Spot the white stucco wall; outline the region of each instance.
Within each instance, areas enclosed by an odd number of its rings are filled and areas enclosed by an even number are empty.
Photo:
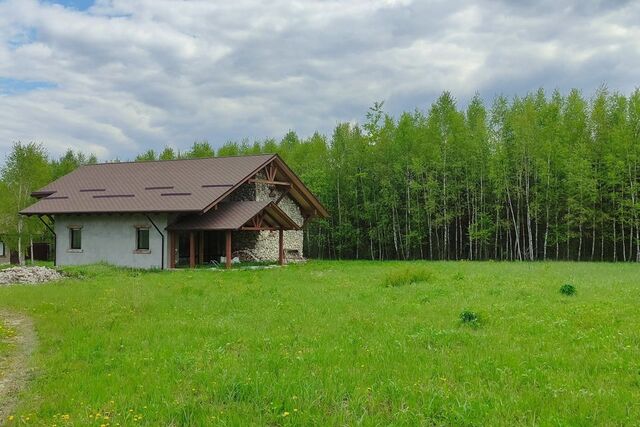
[[[127,214],[125,215],[82,215],[78,216],[64,215],[55,216],[56,250],[56,257],[57,265],[79,265],[105,262],[114,265],[139,268],[161,268],[162,240],[158,232],[143,214]],[[149,226],[149,251],[143,253],[136,251],[136,229],[140,226]],[[168,234],[165,229],[167,225],[167,216],[163,214],[151,214],[150,217],[165,236],[164,267],[167,268],[168,252]],[[82,227],[82,249],[78,251],[70,250],[70,234],[69,229],[77,226]]]

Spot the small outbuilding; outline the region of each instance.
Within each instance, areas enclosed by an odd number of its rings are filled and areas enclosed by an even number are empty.
[[[2,237],[1,235],[0,238],[0,264],[8,264],[10,261],[10,251]]]
[[[303,258],[303,236],[305,223],[316,217],[327,218],[327,210],[278,155],[245,156],[161,161],[109,163],[83,166],[32,194],[40,200],[20,213],[24,215],[38,215],[55,236],[55,258],[58,265],[75,265],[105,262],[116,265],[140,268],[167,268],[223,263],[229,268],[234,258],[246,261],[278,261],[282,264],[288,259]]]

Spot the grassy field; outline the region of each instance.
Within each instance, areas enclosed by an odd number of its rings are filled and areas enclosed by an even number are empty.
[[[382,425],[631,425],[640,423],[640,266],[625,264],[549,263],[419,263],[311,262],[305,265],[261,271],[206,271],[140,272],[99,266],[66,270],[72,277],[54,285],[0,287],[0,308],[32,317],[40,341],[32,361],[36,373],[23,393],[10,425]],[[559,288],[569,282],[578,290],[574,296],[561,295]],[[459,318],[465,309],[479,318],[464,324]]]

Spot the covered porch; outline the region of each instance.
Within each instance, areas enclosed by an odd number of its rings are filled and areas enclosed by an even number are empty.
[[[236,253],[244,250],[242,242],[247,242],[246,235],[263,231],[278,232],[278,249],[277,260],[280,265],[285,264],[284,241],[284,231],[301,229],[285,212],[274,203],[269,201],[239,201],[222,203],[203,215],[194,214],[180,218],[167,227],[169,239],[169,268],[175,268],[179,266],[194,268],[199,265],[216,265],[223,262],[227,269],[231,268],[235,245]]]

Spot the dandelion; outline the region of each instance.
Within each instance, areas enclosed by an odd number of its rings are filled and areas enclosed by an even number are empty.
[[[285,417],[289,416],[290,414],[289,412],[285,411],[282,416]]]
[[[13,421],[14,420],[14,416],[12,415],[11,414],[8,418],[9,421]]]

